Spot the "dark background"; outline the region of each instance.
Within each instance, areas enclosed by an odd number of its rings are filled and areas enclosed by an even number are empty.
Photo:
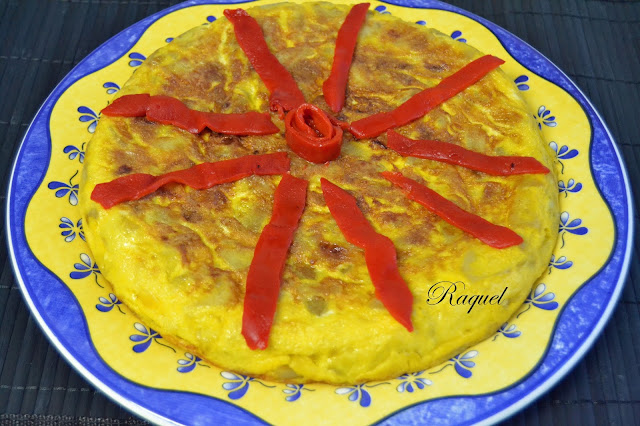
[[[536,48],[570,76],[593,103],[608,125],[627,164],[635,200],[639,200],[640,121],[640,2],[583,0],[527,1],[492,0],[488,1],[456,0],[449,2],[498,24]],[[0,168],[4,189],[7,185],[14,154],[33,116],[53,88],[79,61],[112,36],[145,17],[179,2],[156,0],[0,0]],[[0,243],[0,423],[39,424],[91,424],[112,425],[145,423],[109,400],[72,370],[51,346],[38,327],[23,301],[12,271],[6,245]],[[521,425],[611,424],[622,425],[640,424],[640,264],[634,256],[624,291],[610,322],[582,361],[553,390],[505,423]],[[2,220],[0,231],[5,240],[5,224]],[[634,221],[639,217],[634,203]]]

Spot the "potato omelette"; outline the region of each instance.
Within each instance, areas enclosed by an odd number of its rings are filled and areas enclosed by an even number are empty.
[[[116,96],[139,94],[172,96],[194,110],[221,113],[269,112],[278,132],[267,135],[227,135],[207,130],[197,134],[141,117],[102,116],[86,152],[80,192],[86,238],[104,277],[113,285],[114,293],[146,324],[166,339],[224,369],[280,382],[350,384],[386,379],[432,367],[493,334],[518,309],[547,265],[557,236],[558,194],[551,156],[526,105],[511,79],[498,68],[417,120],[394,129],[410,139],[445,141],[488,156],[531,156],[552,171],[545,174],[497,176],[438,161],[401,155],[388,147],[387,135],[358,139],[346,131],[338,158],[318,165],[301,158],[286,144],[284,120],[269,108],[270,93],[236,40],[232,23],[225,18],[190,30],[149,56]],[[159,175],[204,163],[279,152],[288,153],[291,175],[308,181],[306,202],[286,258],[267,349],[250,350],[241,332],[247,276],[260,234],[272,217],[275,190],[283,176],[252,176],[200,190],[173,182],[138,200],[124,202],[107,209],[90,199],[96,185],[135,173]],[[369,11],[359,33],[349,73],[344,106],[335,118],[349,123],[396,107],[484,54],[432,29]],[[292,76],[308,103],[329,112],[322,88],[331,71],[337,35],[350,6],[309,2],[299,5],[286,3],[247,8],[262,30],[268,48]],[[362,249],[346,240],[328,207],[321,187],[322,177],[348,192],[375,231],[391,239],[397,254],[397,269],[413,295],[412,332],[395,320],[376,295]],[[380,174],[394,171],[425,185],[464,210],[517,233],[524,242],[504,249],[491,247],[408,198],[403,191]],[[457,305],[446,301],[432,304],[434,283],[459,283],[453,300],[462,295],[501,295],[500,304]]]

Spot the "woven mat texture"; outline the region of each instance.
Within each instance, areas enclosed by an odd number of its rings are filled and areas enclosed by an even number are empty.
[[[484,0],[451,0],[453,4],[494,22],[532,45],[571,77],[593,103],[610,128],[626,162],[636,203],[633,216],[637,223],[640,192],[640,2],[581,0]],[[110,37],[141,19],[179,2],[156,0],[0,0],[0,175],[6,188],[14,155],[25,132],[40,105],[58,82],[82,59]],[[58,354],[44,336],[23,301],[12,271],[5,243],[0,245],[0,424],[39,425],[130,425],[147,424],[111,401],[80,377]],[[627,425],[640,424],[640,263],[635,255],[621,299],[609,324],[582,361],[552,390],[505,423],[511,425]],[[4,241],[7,232],[2,220],[0,232]],[[636,251],[640,242],[637,232],[634,244]]]

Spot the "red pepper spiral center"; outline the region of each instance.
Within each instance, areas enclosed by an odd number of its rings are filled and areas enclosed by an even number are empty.
[[[339,156],[342,144],[343,131],[338,125],[333,123],[330,117],[321,109],[313,105],[304,103],[297,108],[288,112],[285,119],[286,132],[285,133],[287,143],[292,150],[301,157],[311,162],[318,163],[322,163],[333,160]]]

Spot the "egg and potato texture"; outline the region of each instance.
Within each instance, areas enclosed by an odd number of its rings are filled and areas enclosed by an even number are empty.
[[[270,114],[280,133],[260,136],[229,136],[206,131],[199,135],[139,117],[102,117],[86,153],[80,192],[86,238],[105,278],[113,285],[114,293],[148,325],[170,341],[220,367],[255,377],[294,383],[316,382],[351,384],[396,377],[404,373],[429,368],[493,334],[519,308],[547,264],[557,235],[558,197],[554,173],[508,176],[494,176],[430,160],[401,156],[386,146],[386,136],[357,140],[346,131],[340,156],[327,164],[311,164],[290,151],[284,138],[284,124],[276,112]],[[202,163],[275,152],[289,153],[292,175],[309,181],[306,205],[286,260],[276,314],[266,350],[250,350],[241,333],[246,277],[260,233],[271,217],[274,193],[281,176],[253,176],[200,191],[173,183],[144,198],[105,209],[89,198],[95,185],[136,172],[158,175]],[[428,28],[370,11],[360,32],[349,75],[345,105],[337,117],[348,122],[390,110],[484,54]],[[173,96],[195,110],[228,113],[269,112],[269,92],[237,43],[231,23],[222,17],[211,25],[196,27],[150,55],[116,96],[144,93]],[[552,159],[515,85],[502,71],[496,70],[414,122],[395,130],[409,138],[447,141],[484,154],[532,156],[552,171]],[[321,89],[331,70],[337,33],[350,6],[308,2],[300,5],[283,3],[246,9],[262,28],[269,49],[291,73],[308,102],[328,111]],[[399,271],[414,296],[412,333],[396,322],[375,295],[362,250],[346,241],[324,202],[319,179],[325,178],[349,192],[375,230],[394,241]],[[491,248],[412,201],[379,174],[384,171],[397,171],[426,185],[464,209],[491,222],[511,229],[523,238],[523,244],[504,249]],[[427,303],[429,287],[440,281],[464,282],[465,294],[498,295],[507,287],[500,305],[469,307]]]

